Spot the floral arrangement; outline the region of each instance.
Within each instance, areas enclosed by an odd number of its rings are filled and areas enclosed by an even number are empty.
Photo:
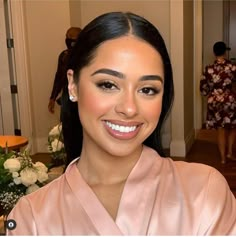
[[[21,152],[17,152],[11,151],[9,153],[0,147],[0,207],[1,211],[0,215],[8,214],[20,198],[21,197],[35,191],[47,183],[48,177],[48,169],[43,163],[39,162],[34,163],[31,158],[27,151]]]
[[[61,165],[65,164],[66,160],[66,155],[64,146],[64,142],[62,132],[62,127],[61,123],[53,127],[49,133],[48,138],[48,150],[51,154],[52,160],[53,165],[58,166],[56,165]]]

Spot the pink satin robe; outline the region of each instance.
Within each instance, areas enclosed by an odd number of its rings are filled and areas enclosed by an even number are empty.
[[[22,198],[11,212],[8,218],[16,220],[17,226],[14,230],[6,232],[10,235],[236,235],[236,200],[231,192],[225,179],[218,171],[211,167],[204,165],[177,161],[167,158],[162,158],[152,149],[144,147],[141,157],[129,175],[123,191],[116,220],[112,219],[99,201],[96,196],[81,176],[74,161],[67,169],[63,175],[37,191]]]

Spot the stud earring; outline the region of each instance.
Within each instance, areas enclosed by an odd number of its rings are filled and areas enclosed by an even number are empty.
[[[76,98],[72,95],[70,95],[69,98],[73,103],[75,99]]]

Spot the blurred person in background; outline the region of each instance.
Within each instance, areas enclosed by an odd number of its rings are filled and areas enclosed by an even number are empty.
[[[235,140],[236,126],[236,94],[233,89],[234,85],[236,81],[236,64],[232,62],[226,58],[226,53],[229,49],[224,42],[220,41],[215,43],[213,47],[213,51],[215,56],[215,60],[213,64],[206,66],[200,83],[200,90],[203,96],[207,96],[207,108],[206,129],[217,129],[218,133],[218,145],[220,153],[221,159],[221,163],[224,164],[226,163],[226,159],[236,160],[232,153],[233,151],[233,145]]]
[[[71,149],[71,147],[75,141],[73,138],[73,134],[78,133],[82,133],[82,131],[70,126],[70,123],[65,122],[71,120],[75,122],[78,121],[78,108],[76,103],[72,103],[69,99],[68,91],[67,68],[70,55],[73,47],[77,39],[77,38],[81,31],[81,28],[77,27],[70,27],[66,33],[66,37],[65,41],[67,48],[60,53],[58,59],[58,64],[55,76],[52,90],[48,105],[48,109],[50,113],[54,113],[55,104],[56,102],[61,106],[61,110],[60,119],[62,123],[62,131],[64,139],[64,143],[66,154],[66,166],[72,160],[80,154],[76,151],[78,150]],[[62,103],[62,97],[66,98]],[[78,149],[80,150],[80,146]]]

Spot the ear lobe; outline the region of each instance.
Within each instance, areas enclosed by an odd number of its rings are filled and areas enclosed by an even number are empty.
[[[75,82],[74,81],[74,74],[73,70],[69,69],[67,72],[68,83],[68,87],[69,97],[72,102],[76,102],[78,99],[77,90],[77,86]]]

